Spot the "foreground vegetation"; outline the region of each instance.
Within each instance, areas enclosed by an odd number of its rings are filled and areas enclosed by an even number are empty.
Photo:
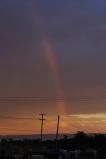
[[[97,155],[99,159],[104,158],[106,155],[106,135],[102,134],[88,135],[83,132],[77,132],[79,133],[75,134],[73,138],[68,138],[67,134],[66,136],[65,134],[62,139],[59,140],[56,148],[56,141],[54,140],[47,140],[42,142],[38,139],[39,140],[28,140],[18,141],[11,139],[2,139],[0,143],[0,154],[6,153],[7,154],[14,154],[18,153],[19,154],[28,152],[33,153],[50,153],[62,150],[72,151],[79,150],[83,153],[83,156],[85,152],[93,150],[93,151],[97,152]]]

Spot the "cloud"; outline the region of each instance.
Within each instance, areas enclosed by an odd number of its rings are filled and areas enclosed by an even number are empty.
[[[76,117],[84,119],[92,119],[90,118],[96,119],[94,118],[101,119],[106,119],[106,113],[97,113],[93,114],[81,114],[75,115],[71,115],[72,117]]]

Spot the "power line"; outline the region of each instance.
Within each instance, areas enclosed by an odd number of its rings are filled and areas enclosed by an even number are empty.
[[[106,98],[105,94],[104,96],[97,95],[99,96],[78,96],[64,97],[66,98],[60,97],[51,97],[53,98],[49,97],[32,97],[28,96],[24,97],[17,96],[19,97],[0,97],[0,103],[19,103],[24,102],[22,103],[30,102],[28,103],[39,102],[43,103],[52,102],[61,102],[65,101],[65,100],[70,102],[71,101],[81,101],[96,100],[100,98],[105,99],[106,99]]]
[[[39,120],[35,118],[36,119],[32,118],[24,118],[11,116],[1,116],[0,114],[0,119],[10,119],[23,120]]]
[[[7,119],[14,120],[12,119],[19,120],[33,120],[34,121],[39,119],[37,118],[28,118],[18,117],[10,116],[6,116],[0,115],[0,119]],[[50,122],[55,121],[56,121],[56,119],[46,119],[47,122],[52,121]]]
[[[61,98],[55,98],[41,97],[0,97],[0,103],[27,103],[25,102],[31,103],[36,102],[41,103],[56,102],[61,102],[65,100]]]
[[[30,130],[20,129],[9,128],[5,127],[0,127],[0,130],[5,130],[12,131],[16,131],[23,132],[21,131],[28,132],[34,132],[34,130]]]
[[[56,137],[56,150],[58,150],[58,143],[59,131],[60,118],[59,114],[57,120],[57,124]]]
[[[43,114],[38,114],[42,117],[38,119],[41,121],[41,141],[42,143],[43,135],[43,127],[44,121],[47,119],[44,119],[44,116],[47,114],[41,113]]]
[[[60,118],[59,114],[57,120],[57,124],[56,137],[56,142],[58,140],[59,130]]]

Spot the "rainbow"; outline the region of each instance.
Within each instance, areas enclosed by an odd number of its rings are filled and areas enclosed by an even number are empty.
[[[52,46],[52,42],[51,44],[50,39],[48,35],[47,34],[46,32],[45,34],[44,24],[43,26],[43,30],[42,28],[40,24],[41,24],[39,20],[39,17],[38,19],[36,15],[36,24],[35,24],[37,28],[39,33],[40,33],[41,41],[43,42],[41,42],[43,46],[46,57],[48,59],[48,63],[49,63],[53,78],[55,83],[56,89],[56,98],[59,99],[57,103],[58,103],[58,110],[60,114],[64,114],[66,113],[66,109],[65,100],[64,91],[63,91],[61,82],[59,72],[58,62],[57,62]],[[35,19],[35,11],[34,13],[32,8],[32,12],[31,10],[33,18]],[[37,8],[36,10],[38,10]]]
[[[60,114],[65,114],[66,112],[65,100],[64,91],[63,91],[61,82],[59,72],[59,68],[57,60],[53,51],[53,49],[48,35],[46,34],[42,37],[44,37],[43,40],[43,45],[46,57],[47,57],[48,61],[48,63],[49,63],[53,78],[55,83],[56,89],[56,97],[58,101],[57,104],[58,102],[58,110]]]

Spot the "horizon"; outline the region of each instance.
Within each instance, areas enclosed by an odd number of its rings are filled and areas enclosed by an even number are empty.
[[[31,140],[41,140],[41,134],[40,133],[38,134],[26,134],[20,135],[22,134],[17,134],[13,135],[15,134],[9,135],[0,135],[0,140],[5,139],[21,140],[26,140],[24,139],[28,140],[26,139]],[[82,131],[78,131],[78,132],[71,134],[73,133],[68,134],[70,133],[59,134],[58,137],[58,139],[63,139],[64,137],[64,135],[66,135],[68,139],[73,138],[74,138],[77,133],[82,132],[88,136],[90,137],[94,137],[96,135],[105,135],[106,137],[106,133],[86,133]],[[56,133],[52,134],[43,134],[42,140],[56,140]]]

